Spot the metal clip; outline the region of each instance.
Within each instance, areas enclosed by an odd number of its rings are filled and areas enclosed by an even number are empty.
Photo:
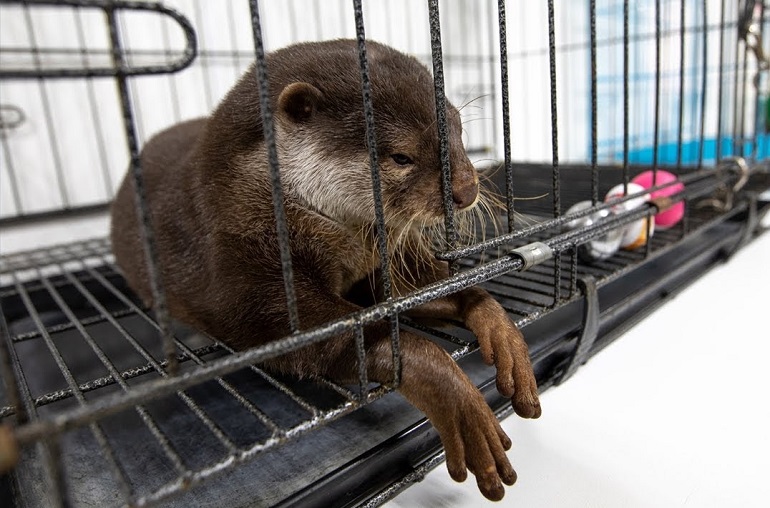
[[[508,253],[519,257],[523,263],[522,271],[526,270],[533,266],[544,262],[551,259],[553,256],[553,251],[547,244],[540,242],[534,242],[512,250]]]
[[[728,168],[733,169],[737,167],[737,173],[739,177],[735,184],[731,188],[724,184],[717,188],[713,197],[705,199],[697,203],[696,208],[700,208],[709,207],[723,213],[733,208],[735,194],[739,192],[745,185],[748,181],[750,173],[749,167],[743,157],[727,157],[721,160],[722,164],[717,169],[718,173]]]

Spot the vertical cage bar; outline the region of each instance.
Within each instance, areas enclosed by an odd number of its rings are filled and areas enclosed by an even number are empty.
[[[366,42],[362,3],[361,0],[353,0],[353,4],[362,84],[362,96],[366,127],[366,135],[370,161],[370,167],[372,178],[375,216],[383,289],[386,300],[390,300],[392,296],[390,261],[388,253],[387,234],[385,224],[380,175],[377,153],[376,136],[368,63],[366,52]],[[390,331],[394,380],[395,387],[400,384],[401,361],[400,352],[398,315],[394,314],[390,319],[391,330]]]
[[[747,103],[748,96],[747,92],[748,58],[749,51],[748,42],[748,36],[742,39],[743,43],[743,60],[741,82],[741,102],[739,126],[740,152],[740,156],[742,157],[746,156],[746,150],[747,140],[745,128],[746,119]]]
[[[589,10],[590,24],[590,68],[591,91],[591,199],[592,205],[596,205],[599,200],[599,180],[597,164],[598,140],[598,135],[597,130],[598,126],[597,87],[597,63],[596,59],[597,55],[596,40],[596,0],[590,0]]]
[[[624,195],[628,195],[629,173],[629,0],[624,0],[623,5],[623,165],[622,169],[624,190]]]
[[[661,12],[660,0],[655,0],[655,74],[654,127],[652,161],[653,185],[657,185],[657,179],[658,161],[660,118],[659,119],[660,101],[660,67],[661,63],[660,59],[661,47]]]
[[[514,191],[513,184],[513,175],[511,159],[510,110],[509,98],[508,75],[507,36],[506,23],[505,0],[498,0],[499,45],[500,53],[501,85],[504,157],[504,165],[506,189],[507,220],[508,228],[508,232],[512,233],[515,229]]]
[[[162,282],[158,268],[156,243],[146,196],[134,120],[132,104],[129,92],[122,50],[122,44],[118,30],[118,24],[115,9],[108,6],[105,10],[109,27],[110,39],[114,62],[119,70],[116,80],[118,87],[124,128],[130,156],[130,171],[135,188],[135,207],[140,226],[140,236],[142,240],[153,301],[153,308],[161,330],[161,338],[164,352],[168,365],[168,370],[172,375],[177,373],[178,367],[175,348],[170,330],[170,324]]]
[[[557,218],[561,216],[560,183],[559,158],[558,151],[558,129],[557,106],[556,62],[555,29],[554,0],[548,0],[549,50],[550,91],[552,150],[552,168],[553,210],[554,217]]]
[[[363,105],[366,125],[366,135],[367,147],[369,152],[370,166],[373,188],[373,195],[377,236],[385,297],[389,299],[392,293],[390,264],[388,252],[387,235],[385,224],[380,172],[379,168],[371,90],[366,49],[365,34],[362,5],[360,1],[354,0],[354,11],[362,86]]]
[[[576,286],[577,282],[578,262],[578,248],[577,244],[573,244],[570,249],[570,273],[569,296],[570,300],[575,294],[577,289]]]
[[[761,93],[760,93],[762,81],[762,67],[763,63],[757,59],[757,67],[755,76],[753,82],[755,89],[755,100],[754,127],[753,131],[754,143],[752,154],[753,157],[758,158],[761,153],[760,141],[765,136],[760,136],[760,127],[759,120],[765,116],[762,110]],[[755,43],[760,46],[764,45],[763,37],[764,39],[765,15],[766,17],[765,3],[761,1],[760,6],[759,35]],[[765,126],[766,130],[770,126]]]
[[[679,52],[680,60],[679,82],[678,119],[677,146],[677,154],[676,165],[678,170],[681,170],[682,162],[683,129],[684,119],[684,96],[685,74],[685,16],[686,12],[685,4],[685,0],[681,0],[680,3],[680,54]]]
[[[250,0],[251,20],[255,47],[257,80],[259,85],[260,103],[262,118],[265,144],[267,148],[272,190],[273,205],[280,250],[283,278],[289,317],[289,322],[292,333],[297,332],[300,327],[293,276],[293,271],[283,193],[280,176],[271,106],[269,96],[267,67],[263,43],[258,0]]]
[[[702,5],[703,41],[703,56],[701,89],[700,120],[700,137],[697,170],[702,169],[703,162],[705,155],[705,124],[707,97],[708,52],[708,29],[707,16],[708,0],[703,0]]]
[[[718,83],[717,128],[716,151],[716,163],[720,162],[722,154],[722,140],[723,118],[723,91],[724,69],[724,47],[725,17],[726,9],[725,0],[721,0],[720,25],[720,38]]]
[[[359,399],[362,403],[366,400],[368,393],[368,382],[364,336],[363,329],[361,323],[357,323],[354,330],[355,332],[355,340],[358,369],[359,383]]]
[[[442,47],[441,40],[439,5],[438,0],[428,0],[432,59],[436,109],[440,156],[442,175],[442,193],[444,209],[447,248],[452,249],[456,248],[458,236],[455,229],[454,216],[454,206],[452,192],[451,169],[449,154],[448,129],[446,115],[446,105]],[[457,269],[456,263],[450,261],[450,273],[455,273]]]
[[[739,120],[740,116],[739,105],[739,80],[740,58],[740,29],[739,25],[741,16],[740,3],[736,1],[736,11],[735,33],[732,38],[735,45],[735,51],[733,65],[733,97],[732,140],[732,147],[731,154],[737,157],[743,155],[739,151],[738,145],[743,142],[739,137]]]
[[[553,255],[554,266],[553,279],[553,294],[554,300],[552,306],[556,307],[561,300],[561,271],[562,251],[555,251]]]

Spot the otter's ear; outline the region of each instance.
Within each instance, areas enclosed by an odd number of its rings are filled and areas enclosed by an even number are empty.
[[[278,109],[291,120],[298,123],[309,120],[315,113],[318,105],[322,97],[322,93],[314,86],[305,82],[296,82],[288,85],[283,89],[278,99]]]

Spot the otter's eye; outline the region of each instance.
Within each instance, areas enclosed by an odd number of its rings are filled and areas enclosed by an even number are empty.
[[[391,157],[395,163],[402,166],[409,165],[413,164],[413,160],[407,156],[406,155],[397,153],[398,154],[392,154]]]

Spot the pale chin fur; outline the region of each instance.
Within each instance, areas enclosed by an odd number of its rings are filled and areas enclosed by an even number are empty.
[[[279,152],[282,181],[288,194],[293,194],[315,211],[335,221],[347,226],[356,226],[365,221],[367,217],[374,218],[371,175],[368,171],[355,171],[357,167],[368,168],[368,157],[363,157],[360,161],[344,160],[330,156],[326,150],[312,143],[296,142]],[[340,170],[340,166],[347,166],[348,171]]]

